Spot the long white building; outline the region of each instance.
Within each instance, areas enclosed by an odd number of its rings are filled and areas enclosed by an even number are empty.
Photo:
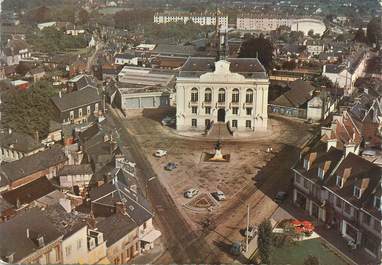
[[[302,31],[306,36],[310,30],[313,30],[314,34],[318,34],[322,35],[326,29],[325,24],[321,20],[309,18],[279,18],[263,17],[247,16],[242,17],[238,17],[236,22],[236,26],[238,30],[249,31],[262,31],[267,32],[275,30],[281,26],[285,26],[289,27],[293,31]]]
[[[158,13],[154,15],[154,23],[159,24],[164,24],[173,22],[175,23],[179,22],[183,22],[185,24],[189,21],[191,21],[196,24],[203,25],[211,26],[211,25],[215,26],[216,24],[216,16],[211,14],[211,15],[196,14],[190,13]],[[218,26],[219,25],[221,29],[227,29],[228,27],[228,16],[223,16],[219,15],[217,18],[218,22]]]
[[[177,130],[182,131],[201,131],[208,130],[214,123],[227,124],[232,132],[248,132],[265,131],[267,128],[267,122],[268,116],[267,112],[269,79],[264,68],[257,58],[231,58],[215,62],[215,58],[209,57],[200,58],[190,57],[182,68],[176,81],[176,122]]]

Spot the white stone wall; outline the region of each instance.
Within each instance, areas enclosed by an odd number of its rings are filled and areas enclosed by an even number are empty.
[[[212,73],[207,73],[198,78],[178,78],[176,86],[177,116],[177,130],[183,131],[192,130],[202,131],[205,130],[205,120],[208,119],[212,122],[218,122],[218,113],[219,109],[224,109],[225,113],[225,122],[232,126],[232,120],[237,120],[238,126],[236,131],[263,131],[267,129],[267,119],[268,115],[267,111],[268,97],[268,79],[246,79],[243,75],[229,72],[229,62],[225,61],[220,61],[216,63],[216,71]],[[212,98],[211,103],[204,102],[206,88],[212,89]],[[239,103],[232,103],[232,93],[234,89],[239,89]],[[198,90],[198,102],[191,102],[191,91],[194,87]],[[249,88],[253,91],[253,103],[246,103],[246,93]],[[219,89],[225,89],[225,103],[218,102]],[[192,119],[197,119],[197,127],[192,127]],[[248,116],[245,108],[252,108],[252,113]],[[211,107],[211,113],[207,114],[205,110],[207,106]],[[238,107],[238,114],[233,114],[233,107]],[[251,128],[246,128],[246,121],[251,121]],[[197,107],[197,113],[192,113],[192,107]]]
[[[87,246],[87,227],[85,226],[79,230],[72,235],[66,238],[62,241],[63,263],[64,264],[76,264],[87,260],[88,249]]]

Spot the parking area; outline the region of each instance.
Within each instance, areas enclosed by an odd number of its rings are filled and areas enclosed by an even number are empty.
[[[309,129],[305,123],[276,118],[270,120],[271,134],[251,139],[241,139],[223,140],[222,145],[222,153],[230,155],[230,162],[206,162],[202,159],[204,153],[214,153],[214,146],[216,140],[201,138],[179,136],[174,129],[160,124],[161,118],[166,116],[167,112],[132,113],[126,120],[126,125],[130,132],[135,135],[141,146],[146,152],[148,158],[160,180],[166,187],[179,208],[196,229],[200,228],[199,224],[207,216],[211,218],[222,214],[241,199],[238,194],[250,186],[255,186],[267,181],[267,178],[274,178],[263,171],[269,161],[273,160],[286,145],[294,145],[309,137]],[[185,198],[184,192],[191,188],[199,189],[199,194],[206,194],[218,191],[222,191],[226,197],[225,201],[217,202],[218,207],[212,207],[206,211],[206,207],[186,207],[199,204],[189,202],[193,199]],[[155,157],[154,154],[159,148],[168,152],[164,157]],[[176,163],[176,168],[170,171],[164,169],[168,162]],[[289,174],[285,171],[285,178],[290,178]],[[271,146],[272,151],[268,152]]]

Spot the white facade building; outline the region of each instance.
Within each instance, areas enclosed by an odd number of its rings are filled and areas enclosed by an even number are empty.
[[[173,22],[174,23],[183,22],[184,24],[188,22],[189,21],[191,21],[196,24],[209,26],[212,25],[216,25],[216,16],[212,15],[198,15],[190,13],[183,13],[185,14],[177,13],[158,13],[154,15],[154,23],[159,24],[164,24]],[[219,15],[217,19],[221,29],[228,29],[228,16],[221,16]]]
[[[267,128],[267,120],[268,116],[267,112],[269,79],[264,68],[256,58],[233,58],[226,60],[222,60],[215,62],[215,58],[194,58],[190,57],[182,68],[176,83],[176,105],[177,109],[176,120],[177,130],[182,131],[203,131],[210,128],[213,123],[227,123],[232,132],[244,132],[265,131]]]
[[[236,22],[236,26],[238,30],[251,31],[262,31],[267,32],[278,29],[279,27],[284,26],[290,27],[292,31],[302,31],[306,36],[310,30],[313,30],[314,34],[318,34],[322,35],[326,29],[325,25],[321,20],[308,18],[310,19],[285,18],[258,17],[247,16],[249,17],[238,17]]]

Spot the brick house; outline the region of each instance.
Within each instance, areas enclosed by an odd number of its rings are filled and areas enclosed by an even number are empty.
[[[330,142],[326,144],[320,142],[308,152],[301,154],[300,159],[292,169],[294,173],[294,180],[293,201],[296,206],[306,212],[320,223],[324,224],[329,228],[339,233],[345,241],[355,243],[359,249],[367,253],[376,260],[380,261],[382,257],[381,232],[382,220],[381,193],[381,184],[382,168],[354,154],[354,146],[350,145],[345,146],[344,150],[340,150],[332,146]]]

